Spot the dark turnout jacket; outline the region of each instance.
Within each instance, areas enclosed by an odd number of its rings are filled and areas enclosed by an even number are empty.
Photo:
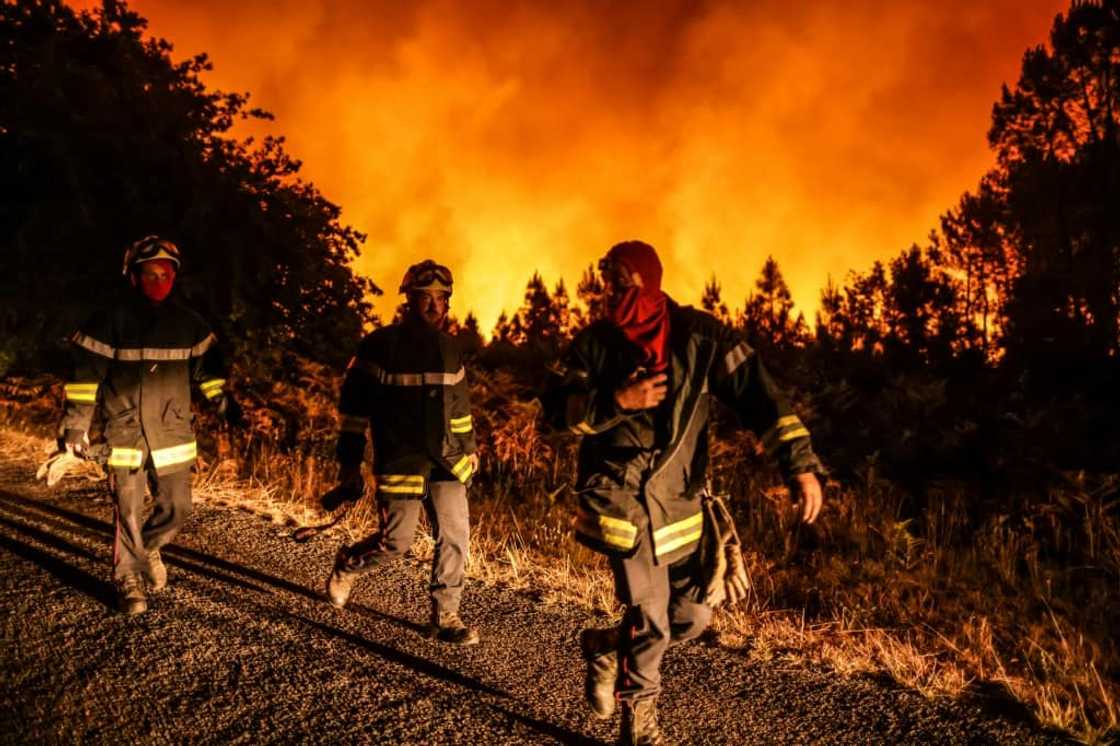
[[[357,465],[364,455],[367,425],[372,429],[375,474],[379,496],[391,499],[424,497],[429,479],[445,479],[448,472],[466,485],[473,474],[469,456],[476,451],[468,384],[458,344],[453,337],[410,316],[400,323],[378,329],[364,338],[347,368],[340,399],[340,431],[336,456],[343,465]]]
[[[196,445],[192,428],[191,393],[193,386],[208,400],[223,396],[226,378],[214,335],[202,317],[172,299],[154,305],[137,293],[95,314],[70,337],[75,350],[74,378],[64,386],[66,399],[62,427],[66,442],[77,443],[87,435],[95,409],[100,406],[104,422],[104,435],[110,448],[109,467],[133,470],[141,468],[148,456],[157,472],[162,475],[189,468],[196,459]]]
[[[632,412],[619,410],[613,395],[639,368],[642,351],[609,322],[599,320],[577,335],[543,400],[546,419],[553,425],[581,435],[577,484],[580,503],[575,523],[576,537],[585,545],[608,554],[629,556],[642,540],[650,542],[656,563],[674,562],[694,551],[702,533],[701,490],[705,484],[708,464],[707,426],[712,396],[734,410],[743,425],[756,433],[787,475],[823,470],[812,449],[808,432],[758,358],[738,334],[708,314],[670,302],[670,357],[668,395],[657,409]]]

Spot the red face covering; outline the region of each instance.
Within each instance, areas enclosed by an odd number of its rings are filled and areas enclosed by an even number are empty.
[[[173,287],[175,279],[175,267],[171,261],[164,259],[156,259],[148,263],[167,270],[166,279],[158,279],[139,272],[139,287],[144,296],[156,303],[162,302],[170,293]]]
[[[669,331],[668,298],[661,289],[662,268],[654,248],[640,241],[629,241],[615,245],[607,254],[608,260],[619,264],[631,273],[639,273],[643,286],[628,288],[616,302],[608,304],[608,319],[622,330],[626,337],[642,348],[645,355],[644,365],[654,372],[661,372],[669,366],[668,347]]]

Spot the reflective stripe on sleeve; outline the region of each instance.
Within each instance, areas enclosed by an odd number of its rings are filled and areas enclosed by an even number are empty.
[[[202,355],[212,347],[217,341],[216,336],[212,333],[210,333],[200,342],[192,347],[189,352],[191,357],[197,357]]]
[[[69,383],[64,385],[65,397],[68,401],[83,403],[95,403],[98,387],[98,383]]]
[[[197,458],[197,449],[196,442],[192,441],[180,445],[154,450],[151,455],[153,463],[157,470],[193,461]]]
[[[753,353],[753,350],[744,342],[740,342],[727,353],[724,359],[724,362],[727,376],[733,374],[743,363],[747,362]]]
[[[362,416],[352,415],[340,414],[340,433],[348,433],[361,435],[365,434],[367,426],[367,418]]]
[[[600,514],[594,514],[581,507],[576,516],[574,527],[576,531],[600,543],[609,545],[624,550],[632,550],[636,543],[638,530],[636,525],[627,520]]]
[[[574,425],[569,429],[574,433],[581,434],[595,434],[595,430],[586,421],[582,421]]]
[[[117,447],[112,447],[107,464],[111,467],[134,469],[138,469],[142,465],[143,459],[143,451],[138,449]]]
[[[392,494],[425,495],[425,478],[421,475],[381,474],[376,476],[376,488],[379,493]]]
[[[222,388],[226,382],[226,379],[215,378],[204,381],[199,385],[200,390],[207,399],[212,399],[222,394]]]
[[[778,419],[774,426],[767,431],[762,438],[762,444],[767,453],[772,453],[782,443],[803,437],[809,437],[810,433],[799,418],[795,415],[788,415]]]
[[[472,432],[473,426],[473,420],[470,414],[457,418],[452,418],[449,420],[450,430],[453,433],[460,434]]]
[[[703,527],[703,513],[699,512],[680,521],[661,527],[654,532],[654,539],[655,555],[660,556],[697,541],[701,538]]]
[[[96,339],[80,332],[75,332],[71,337],[71,341],[75,344],[91,352],[111,359],[115,357],[116,352],[115,348]]]
[[[470,456],[465,455],[458,460],[451,470],[459,481],[464,483],[469,479],[473,472]]]

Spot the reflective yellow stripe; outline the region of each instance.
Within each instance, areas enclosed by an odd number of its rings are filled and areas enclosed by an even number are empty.
[[[391,484],[423,484],[425,478],[421,475],[407,475],[383,474],[375,476],[380,483]]]
[[[137,469],[142,465],[143,457],[143,450],[130,448],[112,447],[107,464],[111,467]]]
[[[627,520],[599,514],[594,514],[582,509],[577,514],[575,525],[576,531],[600,542],[626,550],[632,549],[636,543],[638,528]]]
[[[158,449],[152,452],[152,460],[157,470],[184,463],[194,461],[197,456],[197,447],[195,441],[179,445],[160,449]]]
[[[421,495],[425,494],[425,479],[422,475],[376,474],[377,492],[392,494],[404,494]]]
[[[778,419],[774,426],[768,430],[762,439],[762,443],[767,452],[771,452],[781,443],[803,437],[809,437],[810,433],[796,415],[788,415]]]
[[[452,472],[460,481],[465,483],[472,473],[471,460],[469,456],[462,456],[452,468]]]
[[[361,416],[341,414],[340,417],[340,433],[347,433],[364,435],[367,427],[367,419]]]
[[[578,423],[570,428],[573,432],[581,434],[595,434],[595,430],[585,421]]]
[[[793,430],[784,432],[779,437],[779,442],[785,442],[802,437],[809,437],[810,435],[809,431],[804,427],[800,427]]]
[[[211,379],[201,383],[199,387],[201,391],[206,398],[211,399],[221,395],[223,385],[226,383],[226,379]]]
[[[471,432],[473,428],[473,420],[471,415],[465,415],[467,416],[449,419],[450,431],[453,433],[461,434]]]
[[[390,494],[410,494],[421,495],[425,494],[425,490],[423,486],[400,485],[398,486],[378,484],[377,489],[378,492]]]
[[[655,555],[660,556],[699,540],[701,536],[703,527],[703,512],[698,512],[690,517],[662,527],[654,532]]]
[[[65,398],[70,401],[86,403],[95,403],[98,387],[98,383],[71,383],[64,386]]]

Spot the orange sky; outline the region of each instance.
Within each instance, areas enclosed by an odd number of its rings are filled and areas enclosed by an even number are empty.
[[[252,92],[252,103],[277,114],[270,131],[287,136],[291,153],[305,162],[303,174],[343,208],[344,220],[370,235],[356,267],[388,291],[376,304],[384,317],[397,305],[396,286],[406,265],[430,255],[450,265],[456,274],[455,311],[475,310],[487,332],[501,309],[518,306],[527,277],[539,269],[551,285],[562,276],[572,290],[582,270],[616,241],[640,237],[658,247],[666,268],[666,290],[684,302],[697,303],[704,281],[715,271],[729,306],[740,306],[768,253],[778,259],[799,305],[811,317],[823,283],[918,242],[993,162],[984,138],[1001,82],[1014,82],[1023,50],[1044,41],[1055,14],[1068,4],[1054,0],[887,2],[513,2],[318,2],[313,0],[133,1],[130,6],[150,19],[150,31],[174,42],[176,58],[206,50],[216,66],[206,81],[217,88]]]

